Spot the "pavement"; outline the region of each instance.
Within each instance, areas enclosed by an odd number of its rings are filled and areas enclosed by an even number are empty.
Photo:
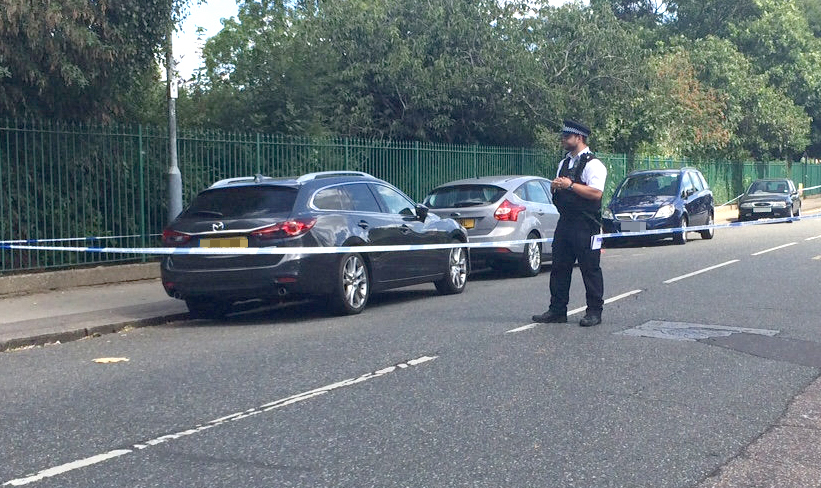
[[[121,331],[128,328],[156,325],[188,319],[185,302],[167,297],[159,278],[159,261],[139,264],[121,265],[6,276],[0,276],[0,352],[67,342]],[[776,486],[821,487],[821,468],[808,466],[801,462],[801,453],[808,449],[815,451],[811,457],[819,458],[821,452],[821,380],[817,380],[794,399],[782,418],[734,459],[707,478],[699,487]],[[735,221],[737,210],[734,206],[716,208],[716,225]],[[809,215],[821,211],[821,194],[803,199],[802,215]],[[811,439],[806,437],[807,427],[815,434]]]

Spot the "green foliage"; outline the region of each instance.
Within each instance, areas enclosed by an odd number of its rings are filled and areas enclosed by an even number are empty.
[[[147,77],[156,73],[155,55],[164,39],[171,22],[172,0],[71,0],[31,2],[22,0],[2,0],[0,11],[0,77],[5,77],[0,85],[0,113],[13,116],[28,114],[68,120],[89,119],[107,119],[123,117],[133,111],[135,103],[131,98]]]

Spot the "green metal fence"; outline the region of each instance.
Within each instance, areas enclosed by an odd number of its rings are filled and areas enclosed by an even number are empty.
[[[36,121],[0,120],[0,241],[77,238],[54,244],[114,247],[149,247],[159,245],[158,236],[166,222],[168,149],[167,129],[159,127],[71,125]],[[271,176],[286,176],[326,170],[359,170],[391,182],[418,201],[434,186],[455,179],[496,174],[531,174],[552,177],[562,154],[556,149],[492,147],[336,138],[324,139],[297,138],[262,134],[179,130],[178,135],[178,156],[186,205],[196,193],[218,179],[259,173]],[[703,171],[720,203],[735,197],[754,179],[764,177],[789,177],[807,187],[821,184],[821,165],[766,163],[694,162],[689,160],[599,154],[609,171],[605,193],[606,202],[618,183],[632,169],[695,166]],[[1,250],[0,255],[0,274],[119,261],[143,261],[150,258],[121,255],[43,251]]]

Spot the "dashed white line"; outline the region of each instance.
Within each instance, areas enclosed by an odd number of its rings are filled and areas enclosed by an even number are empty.
[[[129,449],[120,449],[111,451],[43,470],[25,477],[15,479],[5,482],[1,486],[22,486],[66,473],[78,469],[96,464],[140,450],[207,430],[229,422],[233,422],[312,398],[342,387],[350,386],[382,376],[412,366],[416,366],[434,360],[437,356],[425,356],[349,379],[268,403],[261,406],[224,416],[187,430],[162,436],[135,444]]]
[[[604,304],[608,304],[627,297],[637,294],[642,292],[642,290],[632,290],[632,291],[624,293],[620,295],[609,298],[604,300]],[[541,324],[538,323],[532,323],[527,325],[509,330],[505,332],[506,334],[520,332],[532,329]],[[586,310],[586,306],[569,311],[566,315],[571,316],[580,313]]]
[[[821,235],[817,235],[819,236],[810,237],[805,239],[807,241],[813,240],[821,238]]]
[[[736,259],[712,266],[690,273],[684,275],[669,279],[663,282],[664,284],[668,284],[684,279],[704,273],[715,269],[735,263],[740,261]]]
[[[770,252],[788,247],[797,244],[796,242],[793,242],[786,244],[768,249],[754,253],[753,252],[752,256],[756,256],[764,254]]]

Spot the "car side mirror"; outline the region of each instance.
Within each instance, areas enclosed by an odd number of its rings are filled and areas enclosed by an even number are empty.
[[[420,222],[424,222],[427,218],[429,212],[429,208],[422,204],[417,204],[415,207],[416,212],[418,220],[422,221]]]

